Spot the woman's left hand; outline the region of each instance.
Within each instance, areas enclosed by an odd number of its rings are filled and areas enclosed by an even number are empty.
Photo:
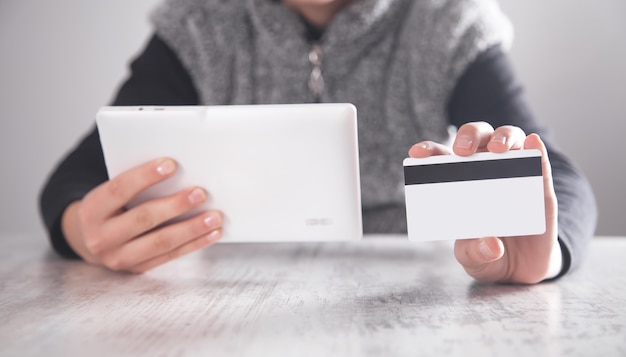
[[[415,144],[409,151],[409,157],[422,158],[434,155],[456,154],[460,156],[468,156],[478,152],[488,152],[500,153],[518,149],[539,149],[542,154],[542,165],[546,221],[546,232],[540,235],[501,238],[497,237],[485,237],[470,239],[456,240],[454,250],[456,258],[469,275],[480,281],[533,284],[558,275],[562,266],[562,256],[557,237],[557,201],[553,185],[551,168],[545,145],[537,134],[526,135],[520,128],[512,126],[503,126],[496,129],[484,122],[475,122],[466,124],[459,128],[452,149],[444,145],[428,141]],[[504,198],[493,202],[502,202],[502,209],[506,209],[506,204],[515,205],[515,202],[508,202]],[[472,210],[471,204],[467,209]]]

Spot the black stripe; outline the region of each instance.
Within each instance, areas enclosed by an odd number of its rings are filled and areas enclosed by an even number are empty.
[[[541,159],[540,155],[535,157],[529,157],[506,159],[462,162],[408,166],[404,166],[405,185],[463,181],[525,177],[538,176],[542,175]]]

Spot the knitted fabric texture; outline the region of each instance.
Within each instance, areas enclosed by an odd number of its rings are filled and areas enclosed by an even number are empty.
[[[404,209],[403,172],[402,161],[413,144],[422,140],[447,141],[449,136],[446,106],[457,80],[469,64],[483,51],[494,45],[509,47],[513,36],[512,26],[500,10],[495,0],[356,0],[339,13],[325,31],[319,43],[322,50],[321,66],[324,86],[320,102],[349,102],[357,106],[363,212],[382,212],[380,207],[395,207],[399,213]],[[291,103],[306,103],[317,100],[307,85],[313,66],[308,57],[312,44],[307,42],[304,25],[300,17],[279,1],[265,0],[167,0],[154,11],[151,18],[157,33],[176,53],[190,74],[203,105]],[[365,232],[402,232],[406,230],[404,214],[364,215]]]

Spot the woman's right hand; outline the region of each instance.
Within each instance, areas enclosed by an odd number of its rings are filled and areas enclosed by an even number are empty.
[[[188,253],[213,244],[221,238],[223,215],[217,211],[207,211],[185,220],[166,225],[162,224],[203,204],[207,198],[206,190],[198,187],[189,188],[166,197],[150,200],[130,209],[124,209],[132,198],[149,187],[173,176],[177,167],[173,160],[165,158],[149,162],[121,174],[93,189],[84,198],[69,205],[63,213],[62,222],[62,229],[67,241],[77,254],[90,263],[104,266],[112,270],[141,273]]]

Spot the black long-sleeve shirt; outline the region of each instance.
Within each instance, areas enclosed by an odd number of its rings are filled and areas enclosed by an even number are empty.
[[[492,126],[513,125],[520,127],[527,133],[538,133],[547,145],[553,171],[553,178],[559,206],[559,239],[563,252],[564,263],[561,275],[581,263],[587,245],[594,233],[597,213],[592,190],[582,174],[556,147],[546,130],[533,116],[524,97],[522,87],[517,79],[507,56],[498,45],[481,54],[465,71],[459,80],[448,103],[447,111],[450,123],[457,127],[471,121],[488,121]],[[66,207],[72,202],[81,199],[87,192],[108,179],[97,131],[95,127],[59,164],[49,178],[40,195],[40,207],[42,216],[54,249],[63,257],[76,258],[76,254],[67,243],[61,229],[61,217]],[[176,55],[161,38],[155,35],[151,39],[142,54],[135,59],[131,66],[132,72],[115,97],[112,105],[199,105],[199,97],[191,78]],[[387,214],[404,214],[404,207],[399,207]]]

